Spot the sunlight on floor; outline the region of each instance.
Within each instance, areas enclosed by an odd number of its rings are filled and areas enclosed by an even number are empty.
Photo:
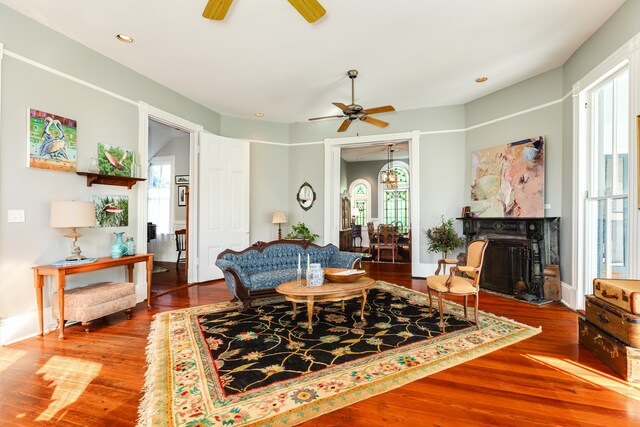
[[[1,373],[23,356],[27,353],[26,351],[3,347],[0,347],[0,373]]]
[[[525,355],[525,357],[553,368],[568,374],[579,380],[593,384],[610,390],[635,400],[640,400],[640,384],[633,384],[616,377],[600,372],[588,367],[579,364],[572,360],[536,355]]]
[[[37,417],[35,421],[48,421],[55,417],[57,413],[76,401],[81,395],[90,383],[97,377],[101,370],[102,364],[91,362],[69,357],[53,356],[38,370],[37,374],[43,375],[43,379],[51,382],[50,387],[55,387],[48,408]]]

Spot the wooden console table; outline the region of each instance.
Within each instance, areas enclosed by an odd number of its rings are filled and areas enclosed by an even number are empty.
[[[125,256],[115,259],[108,257],[99,258],[93,263],[59,266],[49,265],[33,267],[34,273],[34,285],[36,289],[36,295],[38,308],[39,324],[39,330],[41,337],[44,332],[43,305],[43,289],[45,276],[51,276],[55,277],[57,284],[60,332],[59,339],[64,339],[64,290],[66,286],[66,276],[69,275],[88,272],[120,266],[126,266],[128,273],[128,281],[133,283],[133,272],[135,263],[146,262],[147,280],[147,301],[148,307],[151,307],[151,284],[153,264],[153,254],[137,254],[130,256]]]

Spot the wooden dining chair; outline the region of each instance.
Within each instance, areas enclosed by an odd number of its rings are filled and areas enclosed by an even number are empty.
[[[440,315],[439,328],[444,331],[443,308],[442,299],[445,294],[464,296],[464,315],[467,320],[467,312],[468,296],[473,295],[475,298],[475,303],[474,318],[476,326],[479,330],[478,317],[478,308],[479,280],[481,275],[484,257],[488,241],[484,240],[472,240],[467,249],[467,261],[465,266],[457,265],[451,266],[449,275],[438,275],[430,276],[426,278],[427,289],[429,297],[429,312],[432,313],[432,293],[437,293],[438,301],[438,308]],[[455,273],[461,273],[461,276]]]
[[[391,224],[380,224],[378,227],[378,234],[377,257],[378,263],[380,260],[380,255],[382,251],[387,250],[391,251],[391,256],[392,262],[395,262],[398,245],[398,235],[397,227]]]
[[[186,253],[186,229],[175,230],[176,244],[176,249],[178,253],[177,258],[176,265],[177,269],[180,261],[186,261],[186,257],[181,257],[183,251]]]
[[[368,222],[367,224],[367,228],[369,243],[369,248],[368,250],[370,255],[373,257],[375,252],[377,253],[378,238],[375,229],[373,222]]]

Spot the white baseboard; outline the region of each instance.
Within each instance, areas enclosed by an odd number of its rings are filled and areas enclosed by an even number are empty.
[[[571,285],[561,281],[561,302],[573,310],[575,310],[579,307],[576,307],[577,303],[577,296],[576,294],[577,290]]]
[[[38,310],[2,319],[0,322],[0,345],[6,345],[39,335],[38,318]],[[44,329],[44,334],[48,333],[57,329],[57,321],[52,316],[51,311],[51,307],[47,307],[43,309]]]
[[[427,276],[434,275],[437,268],[437,264],[427,263],[413,263],[412,266],[412,277],[417,278],[426,278]]]
[[[30,312],[21,314],[0,320],[0,347],[39,335],[38,322],[38,310]],[[57,320],[52,317],[51,306],[44,308],[43,312],[44,326],[44,333],[46,334],[54,331],[58,329]],[[146,300],[147,296],[147,286],[146,281],[135,284],[136,304]]]

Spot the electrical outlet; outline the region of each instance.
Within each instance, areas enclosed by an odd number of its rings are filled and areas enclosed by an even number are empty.
[[[10,223],[14,223],[25,222],[25,211],[23,210],[8,210],[8,222]]]

